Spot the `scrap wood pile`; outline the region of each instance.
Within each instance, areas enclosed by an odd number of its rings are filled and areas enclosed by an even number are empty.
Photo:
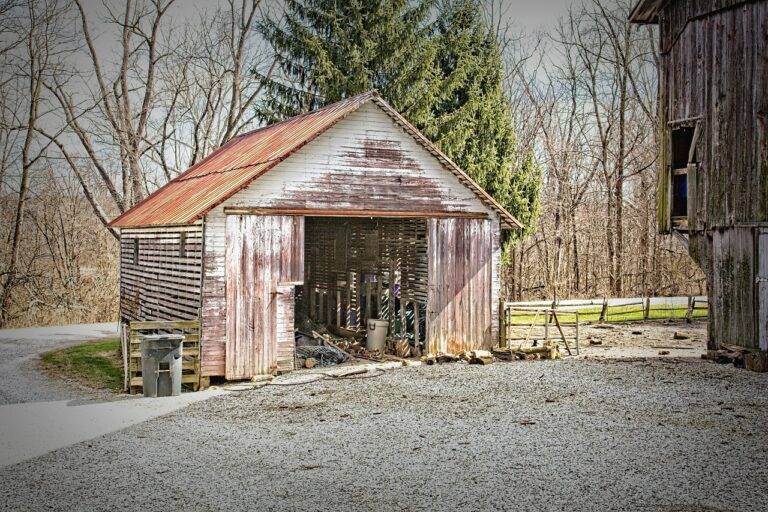
[[[702,358],[714,361],[719,364],[732,364],[738,368],[745,368],[752,371],[761,372],[768,372],[768,354],[764,351],[747,349],[747,348],[721,343],[719,350],[708,350],[706,354],[702,354]]]
[[[297,367],[309,368],[320,366],[333,365],[356,359],[361,359],[379,362],[408,357],[411,352],[402,350],[403,343],[408,346],[407,340],[389,340],[388,345],[394,355],[379,351],[366,348],[364,331],[355,331],[339,327],[321,325],[305,317],[299,324],[299,328],[295,331]]]
[[[493,355],[500,360],[507,361],[521,360],[526,361],[540,359],[561,359],[559,344],[548,342],[540,346],[525,346],[521,345],[506,347],[498,347],[493,350]]]
[[[421,361],[428,365],[461,362],[466,362],[470,364],[476,364],[485,365],[493,363],[496,360],[491,352],[486,350],[473,350],[469,351],[464,351],[458,354],[443,353],[433,354],[431,353],[421,357]]]

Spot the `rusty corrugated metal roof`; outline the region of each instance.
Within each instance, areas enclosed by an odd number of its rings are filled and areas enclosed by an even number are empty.
[[[175,178],[111,222],[110,227],[125,228],[190,224],[202,218],[207,213],[295,152],[367,102],[373,100],[435,156],[485,203],[500,214],[503,221],[510,226],[521,226],[519,222],[443,154],[375,92],[371,91],[341,101],[328,106],[233,138],[200,162]]]

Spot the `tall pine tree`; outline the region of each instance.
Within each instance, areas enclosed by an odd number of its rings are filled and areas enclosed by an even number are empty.
[[[375,88],[402,113],[414,122],[421,122],[429,109],[432,67],[434,48],[430,41],[428,20],[434,0],[286,0],[285,19],[267,21],[259,28],[277,55],[279,72],[268,78],[263,77],[267,92],[260,113],[264,121],[271,122],[314,109]]]
[[[280,21],[268,21],[259,28],[277,55],[279,72],[263,79],[267,91],[260,112],[263,122],[274,122],[375,88],[399,111],[430,138],[451,158],[524,224],[526,233],[531,230],[539,210],[540,173],[532,158],[524,159],[525,164],[514,170],[515,140],[511,117],[502,86],[503,65],[497,41],[486,24],[478,0],[444,0],[436,11],[434,0],[286,0],[285,17]]]
[[[532,157],[522,159],[524,164],[515,169],[516,144],[511,115],[502,83],[504,69],[498,42],[483,17],[481,7],[476,0],[447,0],[442,4],[441,13],[434,27],[433,42],[436,46],[436,85],[430,114],[426,123],[421,127],[426,135],[525,226],[524,233],[532,231],[540,206],[541,173]]]

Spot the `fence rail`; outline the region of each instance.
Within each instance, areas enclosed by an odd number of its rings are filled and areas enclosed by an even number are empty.
[[[698,296],[687,297],[611,299],[557,302],[500,302],[500,346],[507,347],[514,343],[545,342],[555,340],[567,346],[570,340],[578,347],[579,324],[598,322],[628,322],[675,318],[691,321],[695,318],[705,318],[708,314],[708,301],[706,297]]]

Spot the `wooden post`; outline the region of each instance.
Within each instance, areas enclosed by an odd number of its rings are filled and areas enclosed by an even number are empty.
[[[376,275],[376,301],[375,299],[376,305],[375,314],[376,318],[381,319],[381,302],[383,287],[382,278],[382,274],[378,273]]]
[[[352,328],[352,285],[353,273],[349,272],[347,276],[346,285],[346,328]]]
[[[362,326],[361,319],[362,321],[361,315],[362,313],[360,297],[361,293],[361,276],[359,272],[355,272],[355,287],[354,291],[355,295],[356,317],[356,325],[358,328]]]
[[[652,298],[648,297],[646,299],[644,313],[644,320],[648,320],[650,316],[650,309],[651,299]]]
[[[407,320],[406,311],[407,303],[404,298],[402,292],[402,285],[401,288],[400,310],[401,330],[400,334],[402,339],[407,339]]]
[[[333,323],[333,312],[335,308],[333,302],[334,297],[329,289],[326,293],[326,304],[327,308],[326,323],[329,325]]]
[[[317,320],[316,313],[316,289],[311,288],[309,295],[309,315],[308,313],[309,318],[313,320]]]
[[[323,291],[319,291],[319,301],[318,316],[317,320],[322,323],[324,321],[323,318],[325,313],[324,306],[325,293]]]
[[[579,338],[579,312],[575,310],[575,337],[576,351],[577,355],[580,355]]]
[[[507,331],[506,312],[507,314],[506,305],[504,299],[500,299],[499,304],[499,338],[498,343],[500,348],[507,348]]]
[[[549,338],[549,316],[548,312],[545,311],[544,320],[544,343],[546,344]]]
[[[364,283],[365,291],[365,324],[367,327],[367,322],[372,316],[372,292],[371,290],[372,286],[367,275]]]
[[[608,303],[607,298],[604,298],[600,315],[599,320],[599,322],[605,322],[607,317]]]
[[[695,304],[695,300],[693,296],[689,296],[688,299],[688,304],[685,318],[687,323],[692,323],[693,311]]]
[[[342,327],[342,307],[341,290],[337,288],[336,293],[336,323],[337,327]]]
[[[420,325],[419,304],[417,301],[413,301],[412,304],[413,306],[414,320],[414,356],[421,356],[420,337]]]

